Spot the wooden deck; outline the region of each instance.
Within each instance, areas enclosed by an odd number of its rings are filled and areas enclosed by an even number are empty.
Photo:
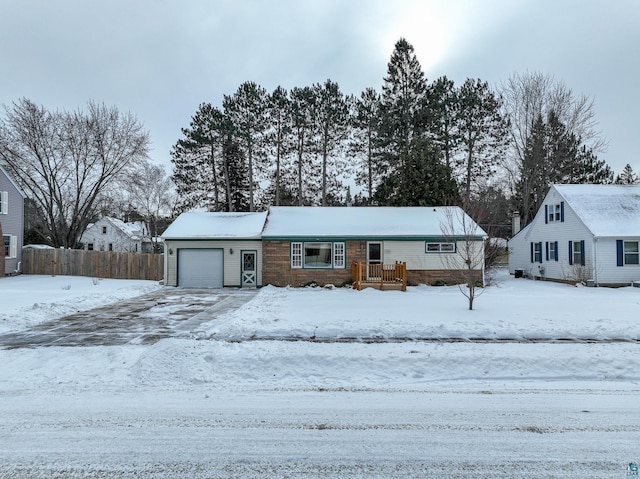
[[[382,263],[376,264],[368,263],[354,262],[352,265],[352,281],[354,289],[362,290],[363,288],[370,287],[382,290],[397,290],[406,291],[407,279],[407,271],[405,262],[397,262],[393,264],[386,264]]]

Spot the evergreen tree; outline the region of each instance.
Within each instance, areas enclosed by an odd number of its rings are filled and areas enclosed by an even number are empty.
[[[421,138],[413,141],[403,161],[406,167],[386,176],[376,191],[375,198],[376,202],[382,205],[395,206],[425,206],[448,205],[456,204],[459,200],[458,188],[449,168],[443,163],[440,150],[429,139]]]
[[[291,90],[292,131],[294,140],[295,157],[297,205],[302,207],[305,203],[305,194],[310,193],[306,187],[305,182],[305,175],[313,175],[313,137],[315,118],[315,106],[316,100],[314,92],[311,87],[297,88]]]
[[[337,83],[328,80],[322,85],[317,84],[313,87],[316,100],[315,112],[318,137],[318,145],[322,162],[321,171],[321,206],[328,206],[327,196],[329,192],[336,196],[336,190],[340,188],[340,183],[337,178],[339,174],[345,173],[348,166],[342,153],[348,135],[349,119],[349,103],[345,96],[340,90]]]
[[[221,180],[219,172],[222,153],[222,145],[225,137],[224,130],[224,116],[222,112],[208,103],[202,103],[192,118],[189,128],[182,129],[183,136],[171,150],[171,161],[173,165],[173,172],[171,178],[175,184],[179,200],[178,209],[183,211],[190,208],[203,207],[210,211],[220,211],[223,207],[222,200],[224,184]]]
[[[618,184],[627,185],[640,184],[640,177],[634,173],[632,168],[630,164],[627,164],[624,168],[621,174],[616,177],[615,183]]]
[[[461,141],[461,137],[458,125],[458,118],[460,108],[458,90],[454,87],[454,82],[450,80],[445,76],[438,79],[429,86],[427,95],[429,116],[428,127],[430,135],[436,146],[440,148],[443,153],[445,165],[449,167],[453,167],[453,159],[460,147]]]
[[[223,152],[224,168],[228,194],[225,204],[226,211],[247,211],[250,207],[250,202],[249,171],[242,151],[237,142],[233,139],[230,133],[223,144]]]
[[[283,193],[283,163],[288,156],[292,148],[291,139],[291,102],[289,98],[288,92],[279,85],[268,98],[267,109],[269,124],[267,139],[271,155],[274,157],[275,165],[273,172],[272,186],[269,191],[273,198],[273,205],[280,206]]]
[[[467,79],[458,92],[457,128],[460,140],[461,154],[458,159],[456,166],[462,180],[462,194],[463,204],[465,208],[469,205],[473,188],[478,180],[492,176],[495,172],[498,161],[503,155],[508,141],[508,123],[502,116],[500,99],[491,91],[486,81]]]
[[[540,115],[531,129],[531,134],[525,145],[524,158],[519,174],[516,193],[514,197],[522,216],[523,223],[527,224],[533,217],[540,207],[549,188],[552,184],[585,183],[612,183],[614,174],[605,162],[597,159],[592,150],[581,144],[581,140],[568,130],[553,111],[549,113],[546,123]]]
[[[362,166],[356,170],[355,180],[357,185],[365,185],[367,196],[367,203],[371,202],[375,186],[374,177],[378,177],[381,172],[376,167],[376,150],[375,150],[379,120],[380,100],[380,96],[376,90],[372,88],[368,88],[361,93],[361,96],[354,101],[354,110],[352,120],[352,137],[350,145],[350,153],[360,159],[359,164]]]
[[[255,205],[254,190],[258,181],[263,180],[256,173],[262,171],[265,157],[265,144],[264,137],[267,127],[266,111],[267,107],[267,91],[253,82],[244,82],[233,96],[225,96],[223,103],[225,113],[229,118],[233,125],[238,144],[242,149],[247,161],[249,188],[249,211],[254,211]]]
[[[396,44],[390,60],[382,88],[379,129],[377,139],[382,156],[382,161],[387,165],[389,175],[403,168],[402,161],[408,157],[408,153],[414,140],[423,137],[425,133],[425,107],[427,87],[423,72],[415,54],[413,46],[402,37]]]

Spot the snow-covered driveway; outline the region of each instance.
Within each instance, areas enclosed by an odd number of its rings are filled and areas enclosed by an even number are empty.
[[[0,348],[4,349],[44,347],[49,346],[110,346],[128,344],[152,344],[162,339],[172,337],[190,337],[200,324],[214,320],[219,315],[225,314],[251,300],[257,292],[255,289],[183,289],[166,287],[155,290],[146,294],[111,304],[78,312],[59,318],[37,324],[28,329],[10,333],[0,334]]]

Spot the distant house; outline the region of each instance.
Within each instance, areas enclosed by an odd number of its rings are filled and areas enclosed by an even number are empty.
[[[622,286],[640,280],[640,185],[552,185],[540,209],[532,221],[509,240],[509,270],[513,274],[534,278],[583,283],[606,286]]]
[[[21,271],[22,251],[24,232],[24,202],[25,196],[21,189],[9,175],[7,171],[0,165],[0,223],[2,227],[2,246],[5,258],[4,267],[0,274],[4,275],[17,273]]]
[[[125,223],[124,221],[111,217],[105,216],[96,222],[90,225],[82,235],[80,240],[83,245],[83,249],[88,250],[142,253],[149,253],[153,252],[153,246],[147,230],[146,224],[141,221]]]
[[[457,254],[464,240],[464,231],[455,230],[446,233],[447,211],[463,216],[474,225],[473,247],[482,253],[486,234],[458,208],[432,207],[385,208],[329,207],[273,207],[266,213],[183,213],[163,234],[165,246],[165,284],[176,286],[260,286],[265,284],[298,286],[311,283],[340,285],[352,281],[352,267],[354,263],[374,265],[405,263],[410,284],[455,281],[455,275],[465,268]],[[483,280],[484,266],[483,262],[474,266],[479,281]]]

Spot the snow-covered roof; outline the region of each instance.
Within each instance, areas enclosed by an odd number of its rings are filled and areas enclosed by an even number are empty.
[[[597,237],[615,237],[640,236],[640,185],[590,185],[554,185],[555,188],[580,218],[588,229]]]
[[[87,225],[87,231],[100,226],[105,222],[110,223],[117,228],[127,236],[133,240],[140,240],[145,238],[145,227],[143,222],[130,222],[128,223],[113,217],[105,216],[95,223]]]
[[[185,212],[180,215],[167,229],[162,236],[163,239],[234,239],[259,239],[267,216],[267,212]]]
[[[480,228],[458,207],[271,207],[262,238],[301,238],[324,237],[359,238],[408,238],[450,235],[466,235],[461,225],[463,217],[467,224],[466,233],[473,232],[473,236],[486,236],[485,232]],[[454,227],[449,229],[449,217]]]

